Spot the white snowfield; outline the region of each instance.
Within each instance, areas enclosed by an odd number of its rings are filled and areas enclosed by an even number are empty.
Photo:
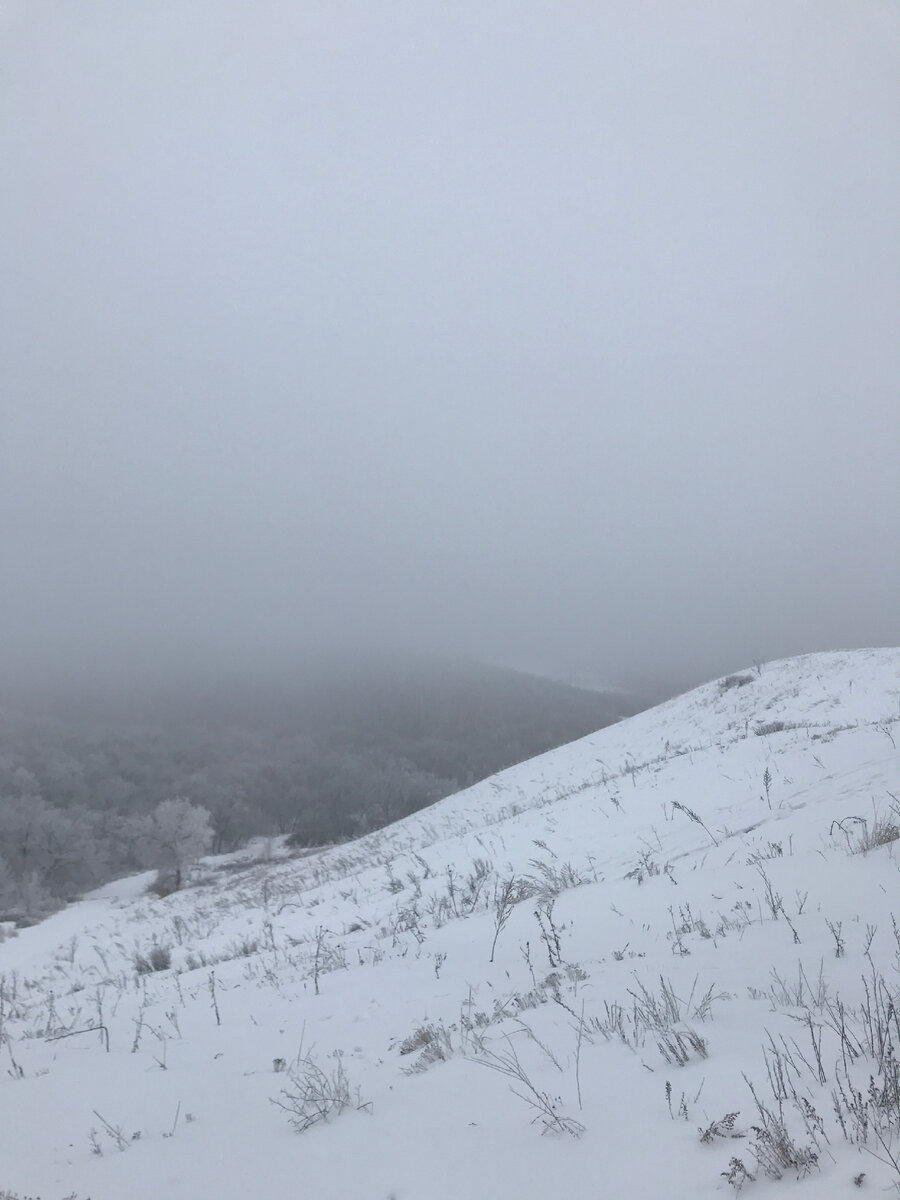
[[[162,900],[143,893],[149,875],[110,886],[0,944],[0,1192],[59,1200],[250,1200],[428,1200],[775,1195],[842,1197],[900,1186],[900,873],[900,649],[819,654],[753,668],[504,772],[376,834],[301,858],[207,860],[182,892]]]

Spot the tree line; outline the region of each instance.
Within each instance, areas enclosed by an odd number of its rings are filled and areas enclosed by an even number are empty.
[[[530,676],[483,666],[428,663],[335,669],[290,685],[184,690],[111,711],[53,713],[48,705],[30,713],[7,702],[0,716],[0,910],[34,911],[130,870],[149,865],[170,868],[149,823],[161,806],[179,799],[206,815],[201,853],[231,851],[254,835],[287,834],[296,844],[320,844],[351,837],[395,821],[502,768],[583,735],[637,709],[638,701],[564,687]]]

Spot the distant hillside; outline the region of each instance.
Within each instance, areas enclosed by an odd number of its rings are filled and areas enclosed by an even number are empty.
[[[0,827],[8,846],[73,840],[76,826],[95,847],[97,863],[87,872],[84,853],[62,868],[57,853],[19,855],[6,872],[37,872],[42,889],[63,896],[130,866],[128,838],[116,822],[149,810],[164,798],[183,794],[212,812],[217,851],[228,850],[257,834],[290,834],[297,843],[325,843],[381,827],[508,766],[610,724],[641,706],[624,695],[583,691],[505,669],[428,659],[393,661],[371,659],[364,662],[320,662],[287,681],[220,680],[167,692],[120,697],[116,703],[70,703],[65,711],[7,706],[0,727]],[[68,824],[64,832],[42,806],[66,812]],[[47,817],[41,830],[32,828],[36,812]]]

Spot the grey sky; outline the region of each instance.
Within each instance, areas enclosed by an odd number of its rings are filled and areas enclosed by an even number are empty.
[[[760,659],[817,648],[900,642],[900,8],[891,0],[733,0],[335,4],[283,0],[8,0],[0,5],[0,282],[2,293],[1,669],[7,677],[134,676],[195,665],[268,663],[321,646],[411,646],[613,678],[697,680]]]

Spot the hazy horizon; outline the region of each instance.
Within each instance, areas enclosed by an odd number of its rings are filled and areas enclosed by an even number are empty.
[[[883,2],[768,0],[609,3],[289,4],[283,0],[116,3],[0,2],[0,354],[4,387],[0,436],[0,673],[8,690],[132,689],[216,676],[273,678],[315,655],[430,653],[499,663],[546,675],[674,690],[766,660],[814,650],[900,644],[898,453],[900,449],[900,8]]]

